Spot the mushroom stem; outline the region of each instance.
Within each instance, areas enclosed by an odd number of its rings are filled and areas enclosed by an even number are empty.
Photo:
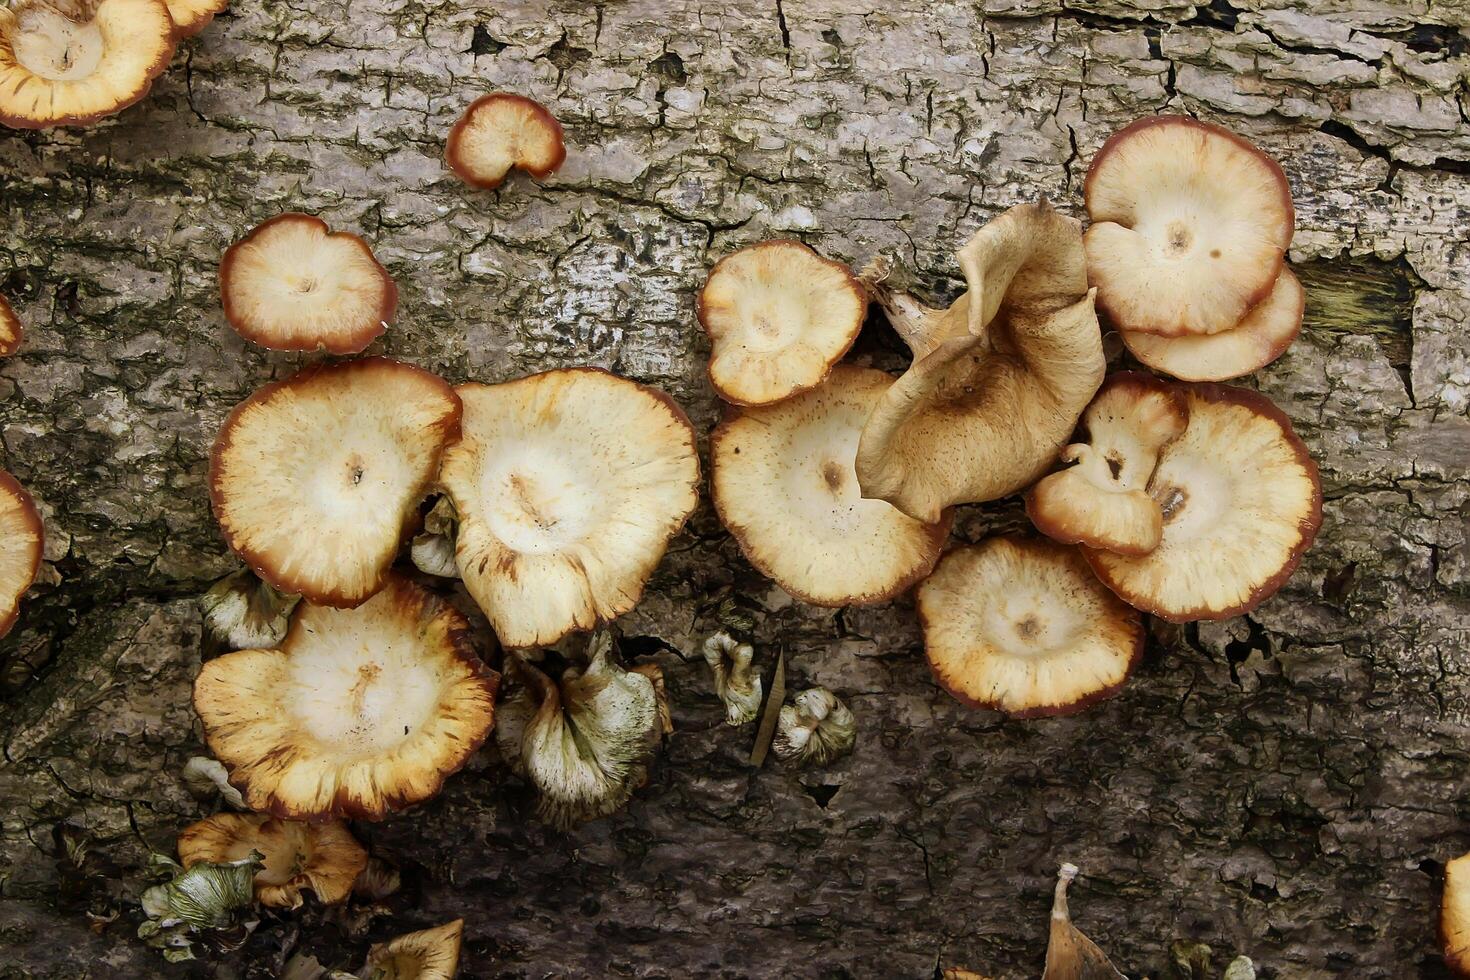
[[[1063,863],[1059,870],[1054,892],[1054,900],[1051,914],[1053,919],[1064,921],[1070,921],[1069,911],[1067,901],[1067,891],[1070,884],[1079,873],[1079,869],[1076,865],[1069,863]]]
[[[968,303],[956,303],[960,311],[935,309],[924,304],[911,294],[894,289],[886,281],[893,265],[885,256],[874,256],[859,273],[858,281],[870,298],[882,308],[890,324],[910,349],[914,360],[919,360],[935,350],[951,333],[956,326],[963,328],[966,324]]]

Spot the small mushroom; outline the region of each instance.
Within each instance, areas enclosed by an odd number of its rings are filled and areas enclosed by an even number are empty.
[[[506,93],[494,93],[480,98],[470,105],[451,130],[446,144],[446,161],[453,172],[468,184],[485,189],[498,188],[513,168],[519,168],[538,180],[544,179],[560,167],[566,155],[562,126],[544,106],[524,96]]]
[[[824,687],[815,687],[796,694],[791,705],[785,705],[781,709],[772,751],[781,759],[794,762],[800,766],[820,766],[828,764],[851,750],[855,741],[856,728],[853,714],[841,699]]]
[[[1018,718],[1070,714],[1118,692],[1142,654],[1145,632],[1140,616],[1099,584],[1077,549],[1047,540],[998,537],[949,552],[917,592],[917,607],[924,635],[926,657],[939,684],[967,706],[996,709]]]
[[[0,295],[0,357],[7,357],[13,355],[19,348],[23,340],[24,332],[23,325],[10,304],[4,297]]]
[[[775,239],[748,246],[724,257],[715,265],[698,297],[698,317],[712,344],[708,375],[719,396],[727,401],[746,406],[770,404],[818,386],[857,338],[866,312],[868,297],[845,265],[822,258],[800,242]]]
[[[169,13],[175,24],[179,37],[190,37],[198,34],[213,20],[214,16],[227,8],[229,0],[166,0]]]
[[[679,531],[698,502],[699,467],[694,432],[684,412],[666,394],[590,367],[550,371],[498,385],[466,384],[455,389],[464,404],[463,436],[445,452],[439,478],[460,516],[455,557],[466,588],[490,620],[502,644],[509,647],[548,645],[573,630],[587,630],[633,609],[670,539]]]
[[[239,791],[228,782],[228,772],[218,760],[205,756],[191,756],[181,771],[181,780],[192,795],[203,801],[212,801],[217,797],[228,805],[241,810],[248,809]]]
[[[1064,863],[1059,870],[1052,909],[1048,947],[1042,980],[1128,980],[1112,964],[1106,954],[1071,922],[1067,900],[1067,888],[1080,871],[1075,865]]]
[[[1085,237],[1088,278],[1097,291],[1097,306],[1120,331],[1163,335],[1216,334],[1239,328],[1253,307],[1267,298],[1277,281],[1294,231],[1294,211],[1288,182],[1277,163],[1247,140],[1220,127],[1185,116],[1171,115],[1142,118],[1111,137],[1096,155],[1085,179],[1084,194],[1091,223]]]
[[[1288,579],[1320,529],[1322,496],[1317,468],[1285,415],[1267,397],[1252,391],[1221,385],[1179,385],[1187,403],[1188,423],[1183,433],[1162,450],[1147,489],[1162,511],[1163,529],[1159,547],[1140,557],[1087,548],[1082,549],[1100,580],[1132,606],[1173,623],[1229,618],[1256,608]]]
[[[366,965],[359,975],[365,980],[453,980],[457,973],[463,932],[463,919],[457,919],[439,927],[402,935],[386,943],[375,945],[370,949]]]
[[[1439,926],[1440,941],[1446,965],[1454,976],[1461,978],[1470,977],[1470,852],[1446,863],[1444,870],[1444,879]]]
[[[726,721],[728,725],[738,726],[755,720],[759,713],[762,701],[762,679],[753,668],[754,649],[750,644],[739,642],[722,630],[706,638],[702,648],[704,658],[712,671],[717,695],[726,706]]]
[[[917,520],[932,524],[953,504],[993,500],[1031,485],[1052,464],[1102,380],[1105,368],[1100,332],[1087,284],[1078,222],[1057,213],[1044,201],[1011,208],[978,231],[957,254],[969,290],[946,310],[929,309],[871,277],[865,281],[915,355],[909,370],[887,390],[863,429],[856,456],[856,472],[864,496],[887,500]]]
[[[442,449],[459,433],[460,403],[447,382],[417,367],[383,358],[366,358],[349,362],[313,365],[288,379],[264,386],[235,408],[221,427],[210,461],[211,504],[227,542],[260,577],[281,593],[298,593],[314,603],[348,607],[359,604],[378,591],[436,473]]]
[[[167,68],[176,48],[175,26],[164,0],[13,0],[8,7],[0,6],[0,124],[14,128],[29,129],[88,125],[128,107],[144,97],[155,78]]]
[[[458,519],[452,500],[447,496],[440,496],[424,518],[422,531],[413,538],[410,550],[411,561],[421,572],[438,577],[459,578],[459,571],[455,556]]]
[[[331,232],[324,220],[290,211],[264,222],[226,250],[218,273],[226,321],[245,339],[269,349],[284,351],[324,351],[334,354],[358,353],[385,331],[396,310],[398,294],[394,281],[361,237],[347,232]]]
[[[31,495],[8,473],[0,470],[0,638],[8,634],[18,618],[21,601],[34,581],[40,566],[44,544],[44,532],[42,519]]]
[[[194,684],[194,703],[212,753],[227,767],[251,808],[283,819],[316,820],[342,816],[372,820],[435,795],[449,775],[461,768],[490,732],[498,675],[480,663],[470,643],[468,622],[458,611],[405,579],[390,574],[378,595],[350,611],[302,603],[280,648],[237,651],[206,662]]]
[[[156,924],[181,922],[198,929],[224,928],[232,923],[237,913],[253,904],[255,875],[262,867],[259,854],[254,853],[233,861],[216,863],[199,863],[185,869],[159,854],[152,857],[171,874],[170,880],[145,890],[141,897],[142,910]],[[139,937],[148,938],[141,928]]]
[[[945,511],[935,523],[924,524],[883,500],[864,499],[853,466],[862,427],[894,382],[885,372],[841,364],[820,387],[773,405],[738,411],[716,429],[711,441],[711,493],[716,509],[751,564],[795,596],[813,604],[832,607],[886,601],[903,592],[932,570],[950,528],[952,514]]]
[[[302,889],[310,889],[324,905],[344,902],[367,863],[367,853],[340,820],[317,824],[278,820],[263,814],[237,814],[221,813],[192,824],[180,833],[177,843],[180,861],[186,868],[202,862],[218,864],[236,861],[258,852],[263,858],[263,865],[254,876],[255,898],[265,906],[294,909],[303,905]]]
[[[283,639],[289,626],[290,616],[300,598],[296,595],[282,595],[249,569],[243,569],[218,580],[200,599],[207,639],[216,648],[226,650],[274,647]]]
[[[1188,420],[1184,397],[1172,385],[1136,371],[1110,375],[1082,416],[1089,441],[1067,446],[1060,459],[1077,464],[1043,478],[1026,496],[1026,510],[1037,530],[1058,541],[1070,544],[1080,543],[1122,554],[1143,555],[1156,548],[1162,536],[1163,518],[1159,505],[1146,491],[1161,448],[1183,432]]]

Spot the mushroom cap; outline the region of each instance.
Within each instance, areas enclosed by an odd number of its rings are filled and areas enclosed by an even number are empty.
[[[404,537],[411,531],[446,444],[458,434],[461,406],[451,387],[439,377],[413,366],[384,358],[366,358],[355,361],[311,366],[286,380],[265,385],[236,407],[223,423],[211,457],[210,483],[212,506],[227,542],[258,574],[282,593],[299,593],[314,603],[351,607],[376,593]]]
[[[458,919],[438,927],[400,936],[384,944],[374,945],[369,952],[366,975],[376,980],[452,980],[456,976],[462,940],[463,920]]]
[[[220,813],[194,823],[178,835],[177,847],[181,863],[186,867],[202,862],[227,863],[241,860],[257,850],[264,858],[263,868],[255,874],[254,885],[257,900],[269,907],[296,908],[303,904],[302,889],[310,889],[324,905],[344,902],[367,863],[368,854],[340,820],[317,824],[280,820],[264,814]]]
[[[489,619],[503,645],[513,647],[546,645],[575,630],[586,630],[633,609],[670,539],[680,530],[698,501],[699,466],[694,433],[686,415],[668,395],[593,367],[551,371],[496,385],[466,384],[455,389],[464,405],[463,435],[444,455],[439,478],[460,516],[455,555],[465,586]]]
[[[1120,371],[1108,377],[1081,419],[1088,435],[1087,442],[1068,446],[1061,458],[1077,464],[1043,478],[1026,496],[1026,510],[1036,528],[1052,539],[1069,544],[1081,543],[1124,554],[1143,555],[1156,548],[1162,535],[1162,512],[1146,490],[1161,448],[1184,431],[1188,419],[1184,398],[1173,386],[1148,374]]]
[[[1143,653],[1144,631],[1141,617],[1099,583],[1076,548],[1046,540],[998,537],[949,552],[917,591],[917,606],[924,634],[927,659],[939,684],[965,705],[996,709],[1018,718],[1070,714],[1118,692]]]
[[[9,473],[0,470],[0,638],[8,634],[18,618],[20,602],[33,582],[40,565],[44,543],[43,522],[32,497]]]
[[[358,353],[384,332],[397,307],[398,287],[361,237],[347,232],[331,232],[324,220],[308,215],[289,211],[265,222],[227,249],[218,270],[225,318],[242,337],[269,349],[288,351],[325,351],[335,354]]]
[[[1439,927],[1440,939],[1446,965],[1455,977],[1470,977],[1470,854],[1465,854],[1446,863],[1444,870],[1444,880]]]
[[[898,328],[915,352],[915,361],[879,402],[862,432],[855,468],[864,496],[887,500],[915,519],[934,524],[951,504],[989,501],[1029,486],[1051,466],[1102,380],[1105,368],[1100,332],[1087,286],[1078,222],[1058,214],[1044,201],[1011,208],[979,230],[957,254],[969,288],[948,310],[916,314],[900,298],[879,294],[892,321],[912,321]]]
[[[714,266],[698,298],[698,318],[713,344],[708,371],[713,386],[724,400],[741,405],[766,405],[819,385],[857,338],[866,312],[868,297],[845,265],[823,258],[799,241],[773,240],[752,245],[725,256]]]
[[[1250,310],[1237,326],[1217,334],[1173,337],[1126,331],[1120,333],[1124,343],[1135,358],[1147,366],[1185,381],[1221,381],[1244,376],[1274,361],[1289,347],[1301,331],[1305,304],[1305,290],[1290,268],[1284,267],[1267,297]]]
[[[1294,231],[1294,212],[1289,185],[1279,165],[1249,141],[1225,129],[1183,115],[1145,117],[1113,135],[1094,158],[1083,187],[1091,225],[1084,237],[1089,280],[1097,289],[1098,306],[1119,330],[1171,336],[1220,333],[1238,326],[1252,307],[1266,298],[1279,274]]]
[[[512,168],[518,167],[538,180],[547,177],[561,166],[566,155],[562,126],[544,106],[526,97],[508,93],[492,93],[474,101],[452,128],[446,144],[446,161],[453,172],[470,185],[493,190],[505,180]]]
[[[145,96],[152,82],[169,64],[177,43],[174,23],[164,0],[18,0],[8,9],[0,8],[0,124],[14,128],[36,129],[67,125],[87,125],[126,108]]]
[[[815,605],[834,606],[883,602],[903,592],[933,570],[953,517],[947,510],[938,522],[925,525],[885,501],[862,498],[854,467],[857,444],[865,422],[894,380],[883,371],[839,364],[822,386],[773,405],[740,410],[716,428],[711,440],[711,492],[716,510],[751,563],[792,595]]]
[[[1149,493],[1162,509],[1164,526],[1159,546],[1144,556],[1132,557],[1094,549],[1083,550],[1100,580],[1132,606],[1173,623],[1227,618],[1252,610],[1272,594],[1289,578],[1320,528],[1322,499],[1317,467],[1281,410],[1260,393],[1222,385],[1180,385],[1188,404],[1188,424],[1184,432],[1162,451],[1149,484]]]
[[[17,351],[23,339],[24,330],[23,325],[10,304],[4,297],[0,295],[0,357],[8,357]]]
[[[302,603],[279,648],[239,651],[206,661],[194,685],[194,704],[212,752],[229,770],[250,808],[286,819],[321,819],[344,816],[372,820],[437,794],[446,777],[461,768],[490,732],[499,677],[480,662],[471,645],[468,620],[450,606],[398,575],[390,575],[380,593],[351,611]]]
[[[198,34],[213,20],[214,16],[227,8],[230,0],[165,0],[179,37],[190,37]]]

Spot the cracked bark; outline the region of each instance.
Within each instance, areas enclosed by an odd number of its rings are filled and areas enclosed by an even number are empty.
[[[928,977],[937,961],[1015,978],[1039,973],[1052,875],[1063,858],[1085,869],[1074,891],[1079,924],[1134,975],[1167,976],[1175,942],[1253,955],[1265,978],[1442,976],[1432,931],[1442,862],[1470,847],[1463,790],[1470,722],[1470,247],[1467,13],[1462,3],[1396,0],[847,2],[837,0],[476,3],[263,0],[223,17],[186,48],[146,102],[92,131],[0,135],[0,283],[31,331],[23,351],[0,366],[4,462],[42,502],[49,534],[44,573],[16,631],[0,645],[0,976],[115,977],[210,975],[204,966],[168,968],[132,940],[128,915],[94,935],[80,906],[107,912],[135,893],[143,858],[201,812],[176,775],[202,744],[187,699],[200,645],[196,594],[233,565],[214,532],[203,487],[207,446],[233,403],[304,360],[248,348],[222,323],[213,272],[222,248],[260,220],[293,207],[367,234],[403,289],[400,321],[375,348],[459,379],[498,380],[554,366],[594,362],[672,391],[706,431],[717,416],[691,294],[715,257],[762,236],[793,235],[844,261],[891,253],[938,302],[961,289],[951,250],[995,212],[1043,193],[1073,212],[1087,160],[1109,133],[1141,113],[1184,110],[1219,120],[1258,141],[1284,163],[1299,205],[1294,256],[1310,289],[1307,329],[1289,354],[1253,380],[1289,413],[1323,467],[1324,533],[1286,590],[1247,619],[1156,631],[1143,667],[1120,697],[1071,719],[1016,724],[957,706],[930,682],[909,603],[832,613],[790,602],[752,572],[704,505],[622,627],[665,671],[678,729],[652,779],[625,814],[558,836],[531,821],[528,794],[485,756],[420,810],[359,831],[366,842],[403,863],[410,886],[369,935],[348,937],[316,913],[265,923],[255,941],[212,975],[262,974],[285,942],[346,962],[373,937],[466,916],[465,976]],[[827,771],[747,770],[748,729],[729,730],[696,650],[728,595],[753,608],[763,664],[785,649],[793,689],[822,683],[849,701],[860,723],[856,752]],[[442,136],[472,97],[498,87],[539,98],[565,122],[572,156],[547,187],[516,179],[494,195],[462,188],[439,163]],[[54,827],[84,824],[112,876],[80,889],[57,870]],[[1025,524],[1007,503],[964,510],[957,539]],[[877,322],[860,338],[856,357],[892,370],[903,364],[896,340]]]

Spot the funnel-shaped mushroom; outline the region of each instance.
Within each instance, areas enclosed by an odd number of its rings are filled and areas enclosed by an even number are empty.
[[[1444,869],[1444,880],[1439,927],[1440,940],[1446,965],[1456,977],[1470,977],[1470,852],[1448,862]]]
[[[529,98],[509,93],[492,93],[473,102],[451,130],[446,147],[446,160],[453,172],[472,186],[488,189],[498,188],[513,168],[519,168],[539,180],[548,176],[560,167],[566,156],[562,127],[546,108]]]
[[[182,37],[190,37],[198,34],[213,20],[214,16],[227,8],[229,0],[166,0],[168,10],[176,26],[178,35]]]
[[[1118,692],[1143,652],[1144,630],[1140,616],[1100,585],[1077,550],[1044,539],[1028,540],[1001,537],[950,552],[916,592],[928,660],[939,684],[964,704],[998,710],[1019,718],[1073,713]]]
[[[32,129],[66,125],[86,125],[124,109],[141,99],[172,58],[176,44],[175,26],[164,0],[15,0],[7,7],[0,7],[0,125]]]
[[[186,867],[202,862],[219,864],[238,861],[257,851],[263,856],[263,867],[254,874],[255,898],[265,906],[295,909],[303,904],[302,890],[310,889],[324,905],[344,902],[367,863],[367,853],[340,820],[317,824],[279,820],[263,814],[234,814],[222,813],[197,821],[180,833],[177,844],[180,861]]]
[[[24,330],[22,324],[9,303],[4,297],[0,295],[0,357],[7,357],[15,353],[18,349],[23,339]]]
[[[867,296],[846,266],[825,259],[798,241],[772,240],[749,246],[724,257],[716,264],[698,298],[698,319],[713,343],[708,375],[719,396],[739,405],[766,405],[819,385],[857,337],[867,308]]]
[[[32,497],[10,474],[0,470],[0,638],[7,634],[18,619],[20,602],[35,579],[42,557],[44,541],[43,523]]]
[[[485,612],[504,646],[519,647],[550,644],[570,631],[590,629],[632,609],[670,540],[696,506],[699,471],[693,430],[683,411],[665,394],[594,368],[555,370],[499,385],[467,384],[455,389],[464,403],[463,436],[445,454],[439,478],[460,516],[455,556],[466,588]]]
[[[1097,293],[1098,306],[1119,330],[1172,336],[1221,333],[1240,326],[1250,309],[1265,299],[1276,282],[1295,228],[1290,189],[1279,165],[1250,142],[1222,128],[1183,116],[1158,116],[1141,119],[1112,136],[1094,158],[1083,187],[1091,225],[1085,236],[1088,276]]]
[[[400,936],[384,944],[374,945],[370,950],[362,976],[370,980],[453,980],[457,973],[463,930],[463,919],[458,919],[438,927]]]
[[[856,471],[864,496],[886,500],[916,519],[933,524],[951,504],[986,501],[1010,494],[1030,484],[1052,464],[1102,380],[1105,367],[1100,332],[1087,287],[1078,222],[1059,215],[1045,201],[1011,208],[981,229],[957,254],[969,289],[946,311],[927,309],[875,282],[870,285],[895,327],[915,353],[911,367],[884,395],[864,428],[856,457]]]
[[[300,597],[295,595],[282,595],[247,568],[220,579],[199,599],[203,611],[205,633],[208,641],[219,650],[233,650],[274,647],[284,638],[289,626],[290,616]]]
[[[931,571],[950,528],[951,514],[943,513],[935,523],[923,524],[883,500],[863,499],[853,466],[863,426],[894,381],[883,371],[842,365],[818,388],[773,405],[736,412],[715,430],[711,443],[713,501],[720,516],[752,564],[794,596],[817,605],[832,606],[881,602],[903,592]]]
[[[1317,468],[1284,414],[1264,396],[1248,390],[1218,385],[1181,385],[1188,408],[1188,424],[1183,434],[1163,449],[1147,490],[1162,510],[1163,532],[1159,546],[1144,556],[1133,557],[1092,549],[1083,550],[1099,578],[1130,605],[1174,623],[1227,618],[1255,609],[1287,580],[1314,539],[1321,522],[1321,494]]]
[[[325,351],[335,354],[358,353],[384,332],[397,307],[397,286],[361,237],[345,232],[331,232],[324,220],[292,211],[266,221],[226,250],[218,276],[226,320],[243,338],[270,349],[288,351]]]
[[[299,593],[315,603],[351,607],[376,593],[405,535],[410,531],[444,448],[459,433],[460,403],[447,382],[418,368],[379,357],[349,362],[309,367],[289,379],[264,386],[234,409],[221,428],[211,457],[210,482],[212,506],[227,542],[260,576],[281,593]]]
[[[436,794],[447,776],[460,769],[490,732],[498,675],[481,665],[470,644],[467,620],[456,610],[404,579],[390,575],[381,592],[356,609],[342,610],[302,603],[280,648],[239,651],[206,662],[194,685],[194,703],[213,754],[228,767],[250,808],[288,819],[319,819],[338,815],[371,820]]]
[[[1145,492],[1162,447],[1183,432],[1188,419],[1183,396],[1170,385],[1151,376],[1131,371],[1110,375],[1082,417],[1089,441],[1066,447],[1061,458],[1076,465],[1043,478],[1027,495],[1027,514],[1041,533],[1064,543],[1080,543],[1124,554],[1139,555],[1152,551],[1161,540],[1163,520],[1160,506]]]
[[[1046,960],[1042,980],[1128,980],[1113,965],[1100,948],[1072,924],[1067,903],[1067,887],[1080,871],[1075,865],[1069,863],[1061,865],[1055,890]]]

